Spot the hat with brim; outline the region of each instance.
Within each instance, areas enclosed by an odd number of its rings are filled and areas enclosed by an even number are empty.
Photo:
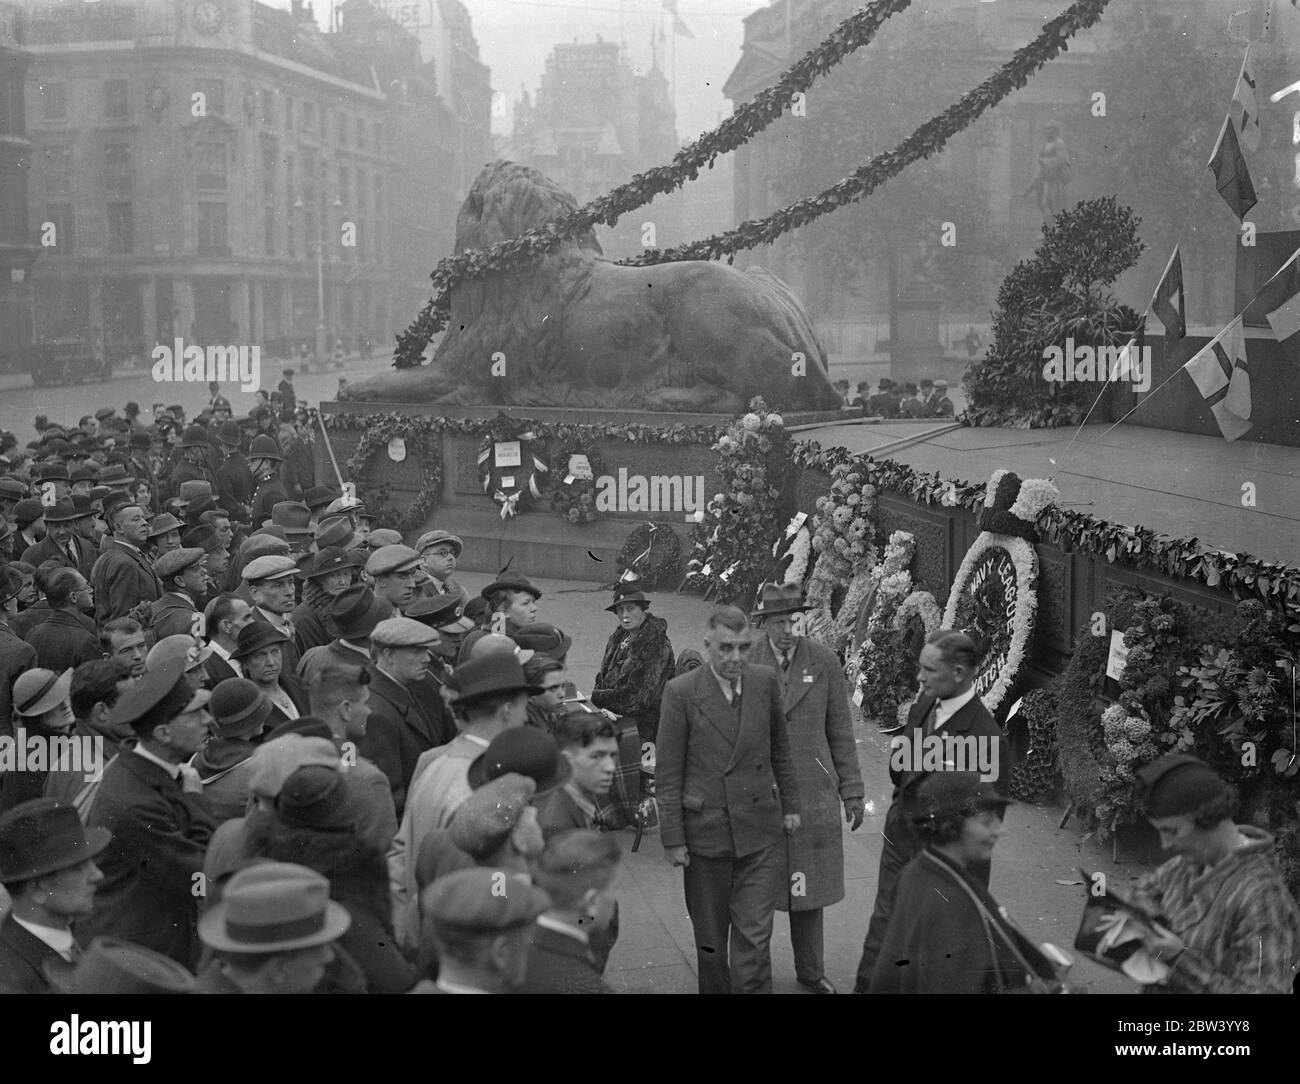
[[[346,516],[337,516],[320,520],[313,529],[317,549],[336,548],[347,551],[353,548],[355,534],[351,523]]]
[[[322,518],[337,514],[346,515],[357,515],[365,506],[357,499],[343,495],[330,502],[326,507]]]
[[[102,827],[86,828],[73,805],[50,798],[38,798],[20,803],[0,816],[0,882],[13,883],[28,880],[75,866],[95,857],[106,849],[112,838],[112,832]]]
[[[356,585],[345,590],[336,596],[328,611],[340,638],[356,641],[367,640],[377,625],[395,612],[391,604],[385,599],[376,596],[372,589],[364,585]]]
[[[73,671],[69,669],[61,673],[43,668],[33,668],[22,673],[13,684],[12,695],[13,712],[15,716],[34,718],[42,715],[68,700]]]
[[[447,544],[453,549],[455,557],[459,558],[463,551],[463,542],[461,538],[443,529],[435,529],[420,536],[415,547],[417,551],[423,555],[426,550],[438,545]]]
[[[767,583],[762,586],[758,603],[751,616],[756,617],[769,617],[793,613],[810,609],[804,604],[802,588],[796,583],[775,584]]]
[[[620,606],[630,603],[637,604],[643,609],[648,609],[652,602],[641,590],[616,591],[612,604],[604,608],[609,612],[616,613]]]
[[[155,538],[174,530],[183,530],[185,525],[178,519],[169,513],[163,512],[153,518],[148,524],[148,538]]]
[[[71,499],[65,498],[60,500],[45,510],[44,519],[47,524],[69,522],[91,513],[87,512],[79,512]]]
[[[566,656],[572,645],[572,637],[551,623],[534,623],[519,627],[510,637],[523,649],[547,655],[558,660]]]
[[[312,579],[343,571],[350,572],[353,566],[347,554],[341,549],[328,547],[306,557],[299,564],[299,575],[305,579]]]
[[[502,731],[470,765],[467,780],[472,788],[476,789],[491,781],[509,773],[515,773],[533,778],[537,786],[534,800],[562,785],[572,776],[572,766],[551,737],[537,727],[519,726]]]
[[[480,594],[483,599],[489,599],[496,591],[505,590],[530,593],[537,601],[542,597],[542,592],[523,577],[519,576],[501,577],[483,588]]]
[[[527,681],[520,663],[513,653],[493,653],[466,662],[456,668],[448,684],[457,695],[457,704],[462,705],[471,705],[478,700],[486,697],[524,692],[534,696],[542,690]]]
[[[302,502],[287,501],[276,503],[272,508],[272,524],[283,527],[289,537],[312,538],[313,531],[310,525],[311,510]]]
[[[927,824],[939,818],[955,815],[972,816],[987,810],[1002,810],[1015,802],[997,791],[992,783],[982,781],[977,772],[940,771],[928,774],[918,785],[911,805],[910,818],[915,824]]]
[[[536,654],[535,650],[522,648],[516,640],[503,634],[487,633],[474,640],[469,646],[468,659],[473,660],[492,655],[504,655],[514,657],[521,666],[528,661]]]
[[[198,935],[205,945],[219,952],[270,954],[314,947],[336,941],[351,926],[351,916],[344,907],[329,898],[330,882],[315,871],[289,863],[267,862],[241,869],[227,883],[220,900],[199,917]]]
[[[180,964],[158,952],[127,941],[114,938],[100,937],[95,939],[74,967],[70,967],[60,959],[47,959],[42,966],[46,978],[57,991],[67,994],[133,995],[186,994],[194,992],[196,978]]]
[[[146,658],[146,671],[156,669],[169,662],[181,662],[187,671],[202,665],[213,653],[212,644],[204,643],[195,637],[184,632],[165,637],[153,645]]]
[[[213,716],[213,728],[220,739],[247,738],[259,733],[272,709],[271,702],[254,682],[246,678],[232,677],[219,682],[213,690],[208,706]]]
[[[318,486],[307,489],[303,496],[303,501],[312,512],[317,512],[326,507],[339,496],[338,491],[328,486]]]
[[[257,620],[244,627],[239,634],[236,648],[231,654],[232,658],[241,659],[271,645],[287,643],[289,638],[277,628]]]

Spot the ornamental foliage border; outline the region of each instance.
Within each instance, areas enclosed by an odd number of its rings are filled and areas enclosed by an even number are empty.
[[[692,156],[656,172],[653,181],[641,175],[609,197],[608,205],[582,208],[558,222],[548,223],[521,237],[501,242],[485,252],[476,249],[441,263],[431,277],[438,294],[428,302],[414,322],[397,338],[396,367],[418,366],[431,337],[446,326],[450,313],[450,290],[461,282],[522,268],[562,242],[601,221],[613,225],[619,217],[697,176],[700,165],[742,145],[781,114],[773,109],[798,88],[800,80],[827,70],[873,37],[877,25],[901,6],[878,1],[842,24],[828,39],[805,56],[776,86],[736,113],[744,121],[706,134],[681,153]],[[1031,76],[1068,47],[1069,38],[1097,22],[1111,0],[1079,0],[1044,25],[1039,35],[982,83],[888,152],[880,154],[828,189],[784,207],[762,220],[745,222],[733,230],[672,249],[652,249],[622,262],[626,266],[643,266],[674,261],[716,259],[770,243],[782,235],[867,196],[911,164],[940,152],[949,140],[1030,80]]]

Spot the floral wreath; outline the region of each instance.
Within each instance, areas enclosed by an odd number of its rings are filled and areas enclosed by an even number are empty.
[[[617,567],[621,574],[619,582],[634,582],[643,589],[653,590],[675,579],[681,571],[681,548],[676,533],[666,524],[652,521],[638,526],[632,530],[617,558]]]
[[[529,498],[538,499],[542,496],[538,477],[549,472],[549,467],[533,451],[537,437],[530,422],[516,420],[502,414],[487,424],[487,430],[480,444],[477,462],[481,486],[484,492],[490,494],[500,507],[502,520],[513,516],[528,507]],[[513,466],[496,466],[496,448],[498,444],[517,441],[520,445],[520,464]]]
[[[1057,760],[1056,721],[1060,694],[1053,687],[1032,690],[1025,694],[1018,716],[1026,728],[1028,746],[1025,758],[1012,767],[1010,779],[1010,793],[1021,801],[1036,801],[1051,795],[1057,784],[1056,764]]]
[[[550,499],[552,507],[562,518],[575,525],[584,525],[594,522],[603,515],[595,504],[597,481],[604,473],[603,461],[592,445],[576,436],[561,439],[550,455],[550,472],[553,482]],[[569,473],[570,458],[575,455],[585,456],[591,468],[592,478],[578,478]]]
[[[806,598],[809,607],[807,623],[808,635],[836,651],[843,635],[834,615],[844,612],[844,599],[837,611],[834,606],[838,592],[847,584],[848,594],[854,596],[855,614],[870,586],[869,573],[879,557],[873,543],[876,488],[869,480],[869,465],[864,459],[854,457],[831,468],[831,491],[818,499],[813,524],[812,548],[816,556],[816,563],[808,583]]]
[[[852,585],[837,620],[847,644],[846,678],[855,691],[855,700],[865,717],[892,721],[893,707],[915,687],[915,659],[908,630],[895,620],[898,608],[915,594],[909,567],[915,552],[915,537],[907,531],[895,531],[889,538],[883,560],[866,574],[867,590],[859,596]]]
[[[421,417],[409,417],[399,413],[367,416],[361,437],[352,453],[340,469],[344,479],[356,483],[377,523],[385,525],[389,523],[387,508],[389,485],[381,481],[369,482],[363,478],[372,457],[384,449],[397,437],[415,445],[412,449],[420,469],[420,491],[403,515],[393,525],[404,531],[422,527],[431,512],[436,509],[441,492],[443,467],[442,462],[439,420]]]
[[[807,515],[800,513],[793,517],[782,535],[773,543],[772,554],[777,562],[772,575],[772,583],[796,583],[803,586],[810,569],[812,535],[806,521]]]

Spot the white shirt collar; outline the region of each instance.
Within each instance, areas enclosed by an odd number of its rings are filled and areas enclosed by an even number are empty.
[[[266,610],[259,605],[257,608],[258,612],[262,614],[272,626],[280,630],[283,630],[288,627],[289,619],[286,615],[274,613]]]
[[[584,945],[589,945],[590,941],[589,935],[583,930],[542,913],[534,920],[538,926],[570,937]]]
[[[715,679],[718,683],[724,697],[730,704],[731,682],[720,674],[710,665],[709,668]],[[742,694],[741,682],[741,678],[737,677],[735,687],[736,695]]]
[[[179,764],[171,764],[144,747],[143,743],[138,743],[132,748],[136,754],[160,766],[174,779],[179,779],[181,774],[181,768]]]
[[[66,928],[62,929],[35,924],[19,917],[14,915],[13,920],[19,925],[52,949],[68,962],[72,962],[72,950],[75,942],[71,930]]]
[[[462,731],[460,736],[471,742],[486,748],[490,745],[489,741],[479,735]]]
[[[953,698],[938,701],[936,714],[935,729],[940,727],[957,712],[975,697],[975,689],[973,687],[965,693]]]

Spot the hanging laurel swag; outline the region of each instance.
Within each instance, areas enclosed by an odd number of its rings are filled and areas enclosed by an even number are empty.
[[[425,417],[410,417],[397,413],[357,415],[345,413],[326,417],[326,425],[336,429],[358,429],[362,434],[355,449],[340,469],[345,481],[353,481],[364,495],[368,509],[380,524],[391,525],[404,532],[422,527],[440,500],[443,471],[439,442],[444,420]],[[381,452],[387,461],[387,448],[392,440],[399,437],[406,442],[408,453],[420,466],[420,489],[409,508],[397,519],[387,509],[390,485],[382,480],[385,471],[369,472],[371,459]]]
[[[477,461],[482,490],[491,495],[501,509],[500,514],[503,520],[527,508],[530,502],[541,498],[541,488],[550,469],[535,452],[537,437],[531,423],[501,416],[491,422],[480,444]]]
[[[596,504],[596,488],[598,479],[604,474],[604,464],[593,445],[576,437],[561,438],[549,455],[551,481],[551,504],[554,510],[570,524],[585,525],[596,521],[602,514]]]
[[[430,278],[437,293],[398,339],[394,364],[400,368],[420,365],[430,339],[447,325],[451,288],[492,273],[518,270],[597,224],[613,225],[620,217],[697,176],[700,166],[746,143],[787,106],[793,93],[807,88],[817,73],[824,72],[869,41],[884,18],[909,5],[899,0],[878,1],[841,24],[827,40],[806,55],[777,85],[741,109],[731,119],[684,150],[672,165],[648,172],[561,220],[499,243],[486,251],[470,251],[441,262]],[[1110,0],[1077,0],[1067,10],[1045,24],[1041,33],[988,79],[891,150],[877,156],[832,187],[730,231],[674,249],[650,249],[621,263],[635,267],[683,260],[731,258],[737,252],[772,243],[777,237],[867,196],[911,164],[940,152],[949,140],[1029,80],[1038,69],[1067,49],[1069,38],[1097,22]]]
[[[676,581],[681,572],[681,552],[680,543],[674,531],[665,524],[652,521],[634,528],[619,554],[616,566],[620,574],[619,583],[631,583],[644,590],[654,590]]]

